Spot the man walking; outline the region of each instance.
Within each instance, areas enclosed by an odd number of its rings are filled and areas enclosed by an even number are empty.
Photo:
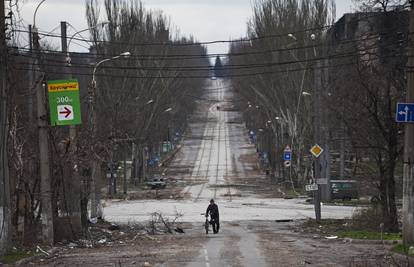
[[[210,203],[206,211],[206,218],[207,218],[209,214],[211,219],[210,223],[212,224],[213,229],[213,233],[216,234],[219,232],[220,225],[219,222],[219,211],[218,207],[215,203],[213,199],[212,200],[211,198]]]

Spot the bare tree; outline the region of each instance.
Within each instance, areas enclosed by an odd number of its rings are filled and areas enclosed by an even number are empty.
[[[208,76],[209,62],[206,56],[206,49],[200,45],[194,44],[194,39],[175,36],[168,19],[159,11],[147,11],[140,1],[106,0],[103,7],[106,18],[110,23],[104,31],[93,30],[92,35],[96,42],[94,48],[97,53],[97,60],[127,51],[133,55],[128,59],[113,61],[109,64],[98,69],[97,91],[95,97],[97,112],[97,138],[94,143],[95,157],[100,160],[103,165],[113,161],[117,161],[120,153],[116,152],[120,140],[130,146],[123,145],[123,150],[133,151],[134,167],[134,176],[141,176],[141,181],[146,178],[142,170],[147,161],[145,153],[149,156],[159,153],[160,143],[170,141],[172,135],[177,131],[183,131],[186,127],[187,117],[195,108],[194,99],[187,97],[200,95],[204,79],[185,79],[189,76]],[[87,12],[88,22],[91,29],[98,21],[100,8],[96,1],[87,1]],[[189,66],[205,66],[194,70],[189,70]],[[103,43],[95,40],[106,40]]]
[[[272,156],[274,162],[280,162],[282,152],[285,145],[291,145],[295,156],[295,163],[293,167],[293,176],[296,177],[295,182],[303,182],[306,176],[309,163],[305,163],[303,159],[309,145],[312,132],[311,123],[311,118],[309,113],[310,103],[303,94],[313,88],[314,76],[311,70],[316,58],[321,57],[322,53],[320,46],[316,47],[324,38],[323,27],[333,22],[335,14],[335,4],[331,1],[308,0],[302,1],[291,0],[287,1],[275,0],[257,1],[254,7],[254,14],[248,25],[248,37],[255,39],[251,42],[241,41],[231,47],[229,69],[239,76],[247,75],[247,77],[239,77],[232,80],[235,87],[245,100],[244,107],[250,114],[253,110],[248,108],[247,102],[251,103],[252,107],[260,106],[259,112],[254,119],[260,121],[256,128],[270,127],[273,133],[273,142],[277,144],[277,153],[268,146],[267,153]],[[251,65],[252,67],[244,69],[231,68],[238,65]],[[310,32],[306,29],[317,29]],[[251,76],[251,72],[258,75]],[[278,36],[273,38],[266,36]]]
[[[339,121],[344,123],[354,151],[359,154],[361,159],[358,165],[357,177],[375,188],[381,207],[384,225],[388,231],[398,231],[398,220],[396,204],[396,180],[397,166],[402,157],[401,126],[395,122],[395,111],[396,103],[404,98],[406,85],[404,67],[406,62],[405,49],[407,45],[407,26],[408,17],[407,13],[389,12],[378,14],[362,20],[356,16],[350,22],[357,26],[355,31],[346,32],[347,36],[356,41],[346,44],[333,46],[335,53],[351,52],[355,55],[346,59],[332,59],[332,65],[339,66],[330,71],[332,95],[326,101],[330,102],[330,106]],[[332,29],[332,39],[341,38],[339,27]],[[372,31],[365,31],[368,27]]]
[[[391,10],[400,8],[406,6],[409,1],[407,0],[353,0],[354,4],[356,5],[358,9],[365,12],[374,11],[381,11],[385,12]]]

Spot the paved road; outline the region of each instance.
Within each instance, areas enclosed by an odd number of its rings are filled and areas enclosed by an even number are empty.
[[[249,183],[253,180],[258,184],[269,182],[267,178],[257,171],[254,146],[250,144],[247,135],[247,130],[241,120],[241,116],[230,101],[233,97],[229,84],[219,79],[210,81],[210,85],[206,89],[205,101],[200,102],[200,109],[191,125],[191,130],[187,135],[182,150],[172,164],[175,169],[188,169],[187,175],[179,174],[179,178],[184,178],[190,185],[185,188],[181,194],[189,196],[182,200],[146,200],[115,203],[108,203],[104,211],[106,219],[117,222],[144,221],[148,220],[151,213],[157,211],[169,216],[174,216],[177,212],[183,215],[182,220],[186,222],[201,222],[205,219],[199,214],[205,211],[209,199],[214,198],[220,207],[222,221],[263,220],[294,219],[314,218],[313,206],[305,203],[304,199],[294,199],[288,200],[277,198],[268,198],[258,193],[255,187]],[[354,208],[350,207],[323,206],[322,217],[327,218],[340,218],[352,216]]]
[[[186,234],[145,236],[133,234],[124,240],[108,243],[104,246],[87,249],[72,249],[64,248],[60,253],[45,261],[37,261],[32,266],[173,266],[204,267],[239,266],[350,266],[389,266],[394,259],[389,257],[388,248],[380,244],[370,244],[366,245],[326,239],[322,231],[307,233],[302,231],[300,223],[275,223],[279,219],[302,219],[314,216],[313,207],[304,203],[301,199],[286,200],[278,198],[271,198],[264,194],[260,184],[270,185],[269,180],[256,169],[255,149],[247,140],[247,131],[241,122],[239,113],[228,100],[232,98],[231,91],[225,81],[215,80],[207,87],[205,98],[212,101],[200,101],[200,109],[192,121],[191,130],[187,133],[182,150],[178,153],[171,166],[177,173],[177,179],[181,178],[190,185],[182,190],[183,199],[127,201],[107,203],[104,212],[106,220],[117,222],[141,222],[148,221],[152,212],[161,212],[164,217],[174,217],[178,213],[184,215],[181,219]],[[200,213],[204,212],[210,198],[215,198],[220,208],[221,230],[218,234],[205,234],[203,225],[204,219]],[[354,210],[349,207],[323,206],[323,218],[341,218],[350,216]]]
[[[105,218],[111,221],[121,222],[142,221],[148,220],[152,212],[160,212],[165,216],[173,217],[178,213],[183,215],[182,221],[190,222],[194,225],[192,234],[202,233],[202,223],[204,219],[201,213],[205,211],[210,199],[214,198],[219,205],[222,224],[222,231],[216,235],[208,235],[198,257],[188,261],[189,267],[210,266],[267,266],[266,258],[260,247],[257,234],[238,222],[266,221],[282,219],[300,219],[309,218],[314,216],[313,206],[306,204],[303,199],[286,200],[278,198],[266,198],[256,192],[254,187],[250,188],[248,183],[252,178],[256,181],[264,181],[269,178],[264,177],[257,169],[254,159],[255,149],[249,142],[247,135],[247,130],[241,120],[241,116],[230,101],[233,97],[228,83],[219,79],[210,81],[210,85],[206,89],[205,101],[200,104],[200,110],[193,121],[190,132],[186,138],[181,152],[172,164],[175,169],[189,169],[188,175],[184,177],[190,184],[181,192],[189,198],[182,200],[147,200],[116,203],[109,204],[105,209]],[[324,206],[322,214],[323,218],[341,218],[351,216],[354,209],[350,207],[342,207]]]

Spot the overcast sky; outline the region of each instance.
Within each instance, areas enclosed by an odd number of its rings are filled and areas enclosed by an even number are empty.
[[[199,41],[228,40],[244,36],[246,31],[246,22],[251,17],[253,0],[144,0],[145,7],[149,9],[160,9],[170,18],[173,25],[180,30],[180,34],[187,35],[191,34]],[[49,32],[58,27],[61,21],[67,21],[78,30],[87,28],[85,16],[85,7],[84,0],[47,0],[40,8],[37,16],[36,23],[39,29],[44,32]],[[24,20],[22,26],[27,27],[28,24],[32,24],[34,10],[40,0],[25,0],[21,6],[21,13]],[[337,8],[337,18],[339,18],[345,13],[353,11],[352,0],[336,0]],[[226,53],[226,47],[222,45],[209,46],[209,53]],[[74,44],[70,49],[73,50],[86,50]],[[72,29],[68,29],[69,34],[75,31]],[[55,33],[59,34],[61,30],[57,29]]]

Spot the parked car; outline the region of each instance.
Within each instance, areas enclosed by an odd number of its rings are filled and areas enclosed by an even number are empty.
[[[150,187],[152,189],[165,189],[166,187],[166,183],[162,177],[153,177],[151,180],[146,183],[146,185]]]
[[[331,198],[334,199],[339,199],[346,200],[357,199],[359,198],[357,186],[357,182],[354,180],[331,180]]]

